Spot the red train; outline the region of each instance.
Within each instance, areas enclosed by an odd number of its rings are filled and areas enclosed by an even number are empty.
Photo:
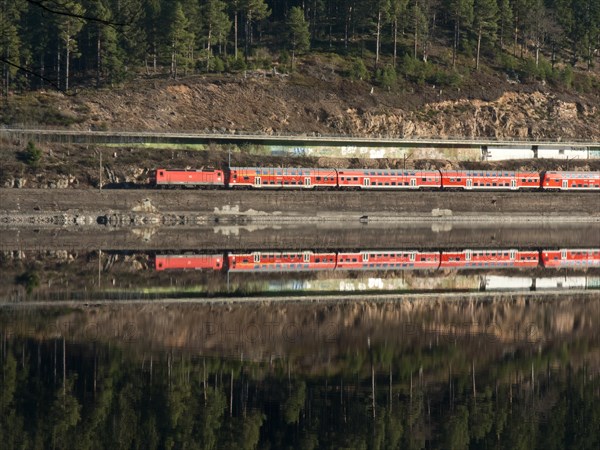
[[[541,252],[541,260],[544,267],[563,268],[596,267],[600,267],[600,249],[562,249],[560,250],[545,250]]]
[[[559,190],[596,190],[600,193],[600,172],[534,172],[463,170],[455,171],[433,170],[349,169],[230,167],[228,174],[220,170],[176,170],[160,169],[156,170],[155,185],[160,186],[176,186],[263,189],[324,189],[399,190],[439,189],[454,190]]]
[[[392,251],[388,250],[343,252],[320,252],[304,251],[231,253],[224,255],[157,255],[155,259],[156,270],[179,269],[195,269],[218,270],[225,268],[233,272],[271,272],[337,270],[427,270],[450,269],[515,269],[534,268],[540,265],[547,268],[587,268],[600,267],[600,248],[592,249],[571,249],[534,251],[507,249],[489,250],[435,251]]]

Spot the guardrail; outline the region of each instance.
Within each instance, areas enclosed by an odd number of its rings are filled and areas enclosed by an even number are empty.
[[[57,138],[61,141],[67,141],[75,143],[86,142],[102,142],[121,143],[134,142],[138,143],[145,142],[193,141],[198,143],[219,141],[228,142],[248,142],[263,143],[267,142],[292,143],[332,144],[332,143],[365,145],[372,144],[387,146],[396,145],[435,146],[462,146],[471,147],[493,145],[563,147],[567,146],[600,148],[600,142],[574,139],[536,139],[481,137],[399,137],[379,135],[361,136],[349,134],[323,134],[315,133],[295,134],[280,132],[266,134],[258,132],[245,132],[183,131],[173,132],[113,130],[109,131],[99,130],[79,130],[44,127],[31,128],[23,127],[0,127],[0,136],[4,135],[20,138],[29,137],[38,140],[43,137]]]

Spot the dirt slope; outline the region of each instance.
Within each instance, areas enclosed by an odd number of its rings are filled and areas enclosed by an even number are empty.
[[[222,76],[197,76],[176,80],[140,80],[126,86],[110,90],[89,90],[65,98],[62,94],[48,93],[46,101],[55,104],[61,112],[81,122],[73,126],[85,129],[172,130],[235,132],[348,134],[378,136],[431,137],[477,137],[600,140],[600,96],[596,94],[579,95],[572,93],[554,91],[543,85],[513,85],[497,79],[490,81],[483,77],[462,88],[439,89],[432,86],[412,87],[389,91],[362,81],[350,81],[332,72],[325,75],[307,69],[291,76],[273,75],[259,72]]]

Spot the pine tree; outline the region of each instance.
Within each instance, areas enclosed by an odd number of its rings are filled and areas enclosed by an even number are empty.
[[[461,33],[461,27],[467,27],[471,25],[473,20],[473,6],[474,0],[448,0],[448,6],[454,24],[453,51],[452,60],[453,69],[456,65],[456,62]]]
[[[499,35],[499,42],[501,51],[504,47],[504,38],[510,35],[510,31],[511,25],[513,21],[513,15],[509,0],[498,0],[499,18],[499,28],[500,26]]]
[[[22,43],[19,34],[19,21],[23,5],[20,0],[3,0],[0,4],[0,54],[3,60],[2,77],[2,92],[4,97],[7,97],[13,79],[18,69],[14,66],[19,64],[21,47]]]
[[[174,7],[170,22],[168,34],[171,48],[171,66],[170,73],[173,78],[177,78],[179,66],[183,64],[184,72],[188,67],[190,62],[188,56],[187,50],[194,39],[194,35],[188,30],[189,26],[189,22],[184,13],[181,3],[177,2]]]
[[[203,17],[204,17],[207,35],[206,40],[207,59],[206,60],[206,71],[210,71],[210,58],[212,55],[212,45],[223,41],[231,29],[231,23],[225,10],[227,5],[221,0],[208,0],[205,5]]]
[[[476,70],[479,70],[481,43],[483,36],[491,41],[495,39],[497,28],[498,12],[498,8],[496,0],[475,0],[474,7],[474,26],[477,33],[477,43],[476,66]]]
[[[307,51],[310,47],[310,36],[309,25],[304,16],[304,11],[299,7],[291,7],[287,24],[288,26],[288,38],[290,46],[292,50],[292,69],[294,68],[296,52],[300,52]]]
[[[70,69],[70,60],[73,55],[79,56],[78,51],[78,43],[76,38],[85,23],[81,18],[77,17],[83,15],[85,11],[80,3],[73,1],[66,1],[63,5],[64,11],[70,15],[62,15],[57,18],[58,23],[59,35],[64,47],[65,55],[65,67],[64,71],[65,77],[65,91],[69,91]],[[60,63],[58,69],[60,72]]]
[[[396,66],[397,58],[397,53],[398,33],[399,23],[404,22],[407,14],[408,4],[408,0],[391,0],[390,5],[390,18],[392,23],[393,45],[393,65]]]
[[[272,14],[264,0],[246,0],[244,7],[245,7],[246,16],[245,39],[245,57],[248,58],[249,47],[252,45],[253,38],[252,27],[254,23],[265,19]]]

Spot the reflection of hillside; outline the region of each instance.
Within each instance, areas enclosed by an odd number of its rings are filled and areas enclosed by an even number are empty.
[[[435,299],[389,302],[363,302],[316,304],[278,303],[226,304],[142,304],[90,306],[68,310],[40,309],[30,312],[15,310],[11,313],[4,310],[1,316],[4,328],[11,334],[47,339],[65,336],[71,342],[99,341],[144,352],[170,349],[182,354],[227,355],[254,360],[271,360],[275,358],[294,358],[307,370],[313,371],[342,359],[349,352],[367,353],[369,348],[392,347],[394,355],[455,347],[465,354],[492,359],[517,351],[556,346],[560,342],[584,342],[591,353],[600,346],[600,331],[597,327],[600,317],[600,303],[591,298],[532,302],[509,297],[499,301],[444,301]]]

